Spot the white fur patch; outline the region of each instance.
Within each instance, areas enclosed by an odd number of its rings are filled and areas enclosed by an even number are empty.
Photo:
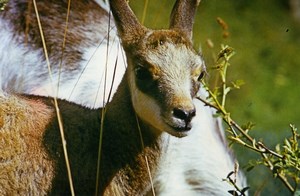
[[[0,19],[0,53],[0,79],[1,89],[5,91],[22,92],[27,92],[30,86],[46,82],[44,77],[42,81],[37,78],[32,78],[30,77],[39,74],[40,70],[47,69],[42,67],[38,70],[32,68],[33,65],[47,65],[42,59],[42,50],[38,50],[28,51],[24,46],[17,43],[13,36],[12,29],[6,22]]]
[[[37,50],[16,42],[16,38],[11,31],[13,29],[4,21],[0,20],[0,52],[0,81],[1,89],[5,91],[12,92],[32,94],[36,95],[57,97],[61,99],[65,99],[90,108],[96,108],[103,107],[108,100],[110,90],[112,85],[111,97],[115,92],[124,74],[126,67],[126,59],[118,38],[115,31],[111,31],[111,39],[108,49],[106,44],[99,44],[99,47],[91,47],[84,49],[83,59],[79,64],[76,76],[71,72],[66,72],[60,73],[55,70],[52,74],[52,84],[48,71],[47,64],[43,59],[44,54],[42,49]],[[59,79],[59,89],[57,89]]]
[[[99,6],[108,12],[109,12],[109,8],[110,10],[109,5],[109,4],[108,0],[94,0]]]
[[[117,39],[112,43],[111,43],[107,51],[107,45],[103,44],[97,48],[95,47],[87,49],[83,56],[83,59],[80,63],[80,75],[73,76],[72,80],[65,80],[62,74],[60,81],[67,81],[65,82],[60,82],[58,94],[52,93],[52,88],[50,83],[43,85],[31,92],[33,94],[48,96],[55,96],[59,98],[68,100],[75,103],[91,108],[96,108],[103,107],[111,99],[122,79],[126,69],[126,61],[125,56],[118,39]],[[53,76],[53,81],[58,81],[58,74]],[[112,92],[109,100],[110,88]]]
[[[220,139],[220,134],[223,135],[223,130],[216,125],[217,119],[212,118],[213,112],[211,108],[203,105],[203,103],[198,100],[193,100],[197,110],[197,114],[193,121],[193,127],[190,134],[183,138],[179,138],[173,137],[167,134],[163,134],[162,143],[163,148],[161,161],[159,164],[159,170],[155,176],[154,183],[155,185],[159,185],[156,190],[158,195],[166,196],[170,195],[174,196],[185,195],[191,196],[195,195],[231,195],[226,191],[234,189],[226,182],[222,181],[230,172],[234,170],[234,162],[226,146]],[[245,179],[241,178],[237,178],[237,184],[240,185],[245,183]],[[189,184],[187,180],[192,180],[193,184]]]

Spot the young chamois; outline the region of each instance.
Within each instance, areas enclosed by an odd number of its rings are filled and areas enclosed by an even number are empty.
[[[234,160],[227,146],[220,120],[213,117],[214,111],[195,98],[206,94],[200,89],[200,81],[204,75],[205,67],[202,57],[193,48],[191,40],[194,17],[199,0],[177,0],[172,11],[169,30],[151,30],[141,25],[131,10],[126,0],[110,0],[110,6],[127,59],[127,69],[112,99],[104,109],[90,109],[100,106],[101,102],[93,106],[93,100],[85,102],[85,96],[79,92],[75,99],[59,94],[50,94],[62,99],[58,103],[62,117],[75,191],[76,195],[95,195],[96,176],[100,130],[102,131],[100,169],[100,179],[98,185],[98,195],[150,195],[153,191],[158,195],[226,195],[232,187],[221,180],[234,170]],[[39,195],[64,195],[70,193],[68,178],[55,109],[50,98],[35,95],[44,95],[41,90],[45,86],[49,85],[49,81],[45,81],[45,68],[35,68],[33,63],[24,66],[32,69],[27,79],[18,68],[6,67],[5,60],[0,60],[2,89],[11,92],[21,92],[25,94],[16,96],[5,94],[0,97],[0,146],[1,150],[0,155],[0,194]],[[96,31],[92,26],[99,21],[104,22],[103,17],[109,19],[107,12],[93,2],[74,0],[79,7],[75,8],[72,16],[83,16],[77,22],[82,21],[83,35],[91,33],[89,27]],[[88,61],[77,66],[75,61],[82,58],[80,51],[73,59],[67,54],[68,58],[63,60],[68,65],[61,70],[63,81],[59,88],[69,90],[66,81],[75,81],[83,69],[81,65]],[[16,53],[27,58],[31,55],[36,55],[33,59],[40,65],[46,60],[41,57],[41,45],[34,45],[36,36],[32,31],[27,40],[30,45],[22,44]],[[23,12],[27,10],[24,2],[11,0],[6,11],[1,14],[1,25],[7,29],[16,28],[19,21],[9,22],[15,6],[24,5]],[[40,8],[43,4],[45,13],[61,9],[56,1],[40,1]],[[81,46],[82,42],[78,41],[72,46],[76,36],[70,40],[71,47],[66,47],[65,54],[78,51],[75,46]],[[53,46],[50,57],[52,63],[59,63],[59,55],[55,56],[56,46]],[[100,76],[86,77],[87,83],[96,84],[104,69],[100,69]],[[243,187],[245,182],[243,174],[237,173],[237,185]],[[8,42],[15,46],[19,40],[8,34]],[[121,58],[122,52],[115,44],[115,57]],[[6,57],[18,64],[20,59],[14,59],[1,48]],[[17,90],[17,83],[25,83],[25,90]],[[30,79],[40,78],[41,86]],[[32,54],[25,53],[31,46],[34,51]],[[88,42],[81,47],[94,47]],[[59,72],[59,67],[54,68],[54,74]],[[52,22],[57,25],[54,13]],[[20,24],[24,29],[25,20]],[[100,54],[104,58],[108,58],[106,54]],[[110,35],[102,38],[107,41]],[[18,79],[16,83],[12,82],[14,78]],[[18,31],[16,36],[23,33]],[[72,74],[76,76],[69,78]]]

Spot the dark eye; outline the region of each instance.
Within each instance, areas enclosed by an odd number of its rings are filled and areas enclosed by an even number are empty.
[[[152,79],[152,75],[150,71],[146,68],[141,66],[137,66],[139,67],[135,68],[135,73],[136,77],[140,80],[147,80]]]
[[[204,72],[206,71],[202,71],[198,77],[198,81],[201,81],[204,77],[206,73]]]

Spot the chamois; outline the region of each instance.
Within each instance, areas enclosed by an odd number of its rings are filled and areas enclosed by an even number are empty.
[[[68,85],[68,81],[76,81],[87,61],[77,46],[89,48],[95,46],[83,37],[78,37],[74,26],[70,47],[66,47],[67,58],[62,61],[64,66],[61,71],[63,80],[59,88],[68,95],[49,93],[60,98],[58,103],[63,122],[75,191],[76,195],[91,195],[95,193],[99,140],[102,135],[98,195],[149,195],[153,191],[158,195],[226,195],[232,187],[222,180],[234,169],[234,159],[227,145],[220,120],[213,117],[214,111],[195,98],[198,96],[206,97],[199,83],[205,72],[205,66],[202,57],[192,48],[192,29],[197,6],[201,0],[177,0],[171,14],[170,28],[166,30],[152,30],[141,25],[125,0],[110,0],[110,7],[118,32],[119,38],[113,38],[113,22],[107,11],[91,1],[75,0],[77,6],[71,14],[77,21],[72,24],[82,23],[82,34],[98,36],[91,31],[98,31],[92,26],[104,25],[109,31],[108,35],[102,37],[108,45],[112,44],[114,59],[110,65],[124,64],[123,51],[117,47],[120,38],[125,53],[127,66],[124,76],[110,102],[102,104],[98,102],[93,106],[93,101],[79,90],[74,100],[67,94],[73,91]],[[39,195],[37,194],[61,195],[70,194],[68,178],[55,109],[51,98],[40,89],[47,88],[50,82],[45,80],[45,69],[32,64],[34,60],[39,65],[46,63],[42,56],[41,45],[37,45],[36,30],[29,30],[27,42],[32,45],[21,44],[7,31],[12,30],[21,35],[26,25],[26,19],[18,21],[11,20],[15,10],[14,6],[20,6],[25,13],[27,1],[17,1],[11,0],[0,17],[2,32],[6,32],[6,42],[14,46],[19,45],[19,49],[10,49],[26,59],[33,55],[34,59],[28,59],[29,64],[24,65],[26,69],[32,68],[28,79],[15,67],[8,67],[5,61],[0,59],[1,88],[6,91],[0,98],[0,136],[1,140],[0,165],[0,194]],[[58,46],[52,45],[62,35],[51,37],[51,33],[56,27],[61,30],[61,21],[55,19],[62,13],[55,13],[65,1],[41,1],[39,6],[44,15],[49,12],[53,14],[45,34],[49,34],[50,52],[50,61],[55,65],[59,65],[61,55],[55,55]],[[99,76],[86,77],[81,89],[84,93],[89,83],[94,88],[105,69],[101,68]],[[18,63],[21,57],[12,58],[6,48],[0,48],[6,58]],[[242,174],[237,173],[237,185],[244,186],[245,180]],[[105,53],[95,52],[103,58],[111,58]],[[18,89],[18,83],[24,82],[24,89]],[[54,68],[54,75],[59,72],[59,66]],[[32,83],[36,77],[41,85]],[[11,92],[24,93],[21,95],[11,95]],[[34,54],[26,54],[30,49],[34,50]],[[82,60],[79,66],[75,66],[78,59]],[[29,22],[36,19],[31,15]],[[19,12],[16,18],[24,16]],[[117,41],[113,43],[109,42],[111,38]],[[121,72],[125,66],[120,66]],[[75,52],[74,58],[70,53]],[[13,82],[14,77],[18,82]],[[97,108],[105,105],[105,108]]]

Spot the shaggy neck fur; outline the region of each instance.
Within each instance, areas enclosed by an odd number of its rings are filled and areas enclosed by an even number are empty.
[[[150,180],[145,160],[145,155],[147,157],[151,171],[155,171],[160,153],[158,145],[159,137],[151,131],[151,128],[144,124],[140,120],[141,133],[144,144],[144,149],[142,145],[136,117],[131,102],[127,81],[123,79],[118,90],[111,103],[108,104],[104,119],[103,142],[101,151],[100,176],[100,195],[104,193],[106,187],[109,186],[105,194],[108,195],[113,191],[117,189],[122,191],[124,195],[140,195],[145,193],[150,187]],[[60,106],[64,123],[71,166],[73,173],[74,187],[77,194],[86,193],[94,194],[95,187],[96,169],[101,117],[101,110],[89,110],[61,100]],[[53,183],[52,194],[68,194],[68,183],[61,143],[57,126],[57,122],[54,117],[45,134],[45,147],[56,161],[56,176]]]

